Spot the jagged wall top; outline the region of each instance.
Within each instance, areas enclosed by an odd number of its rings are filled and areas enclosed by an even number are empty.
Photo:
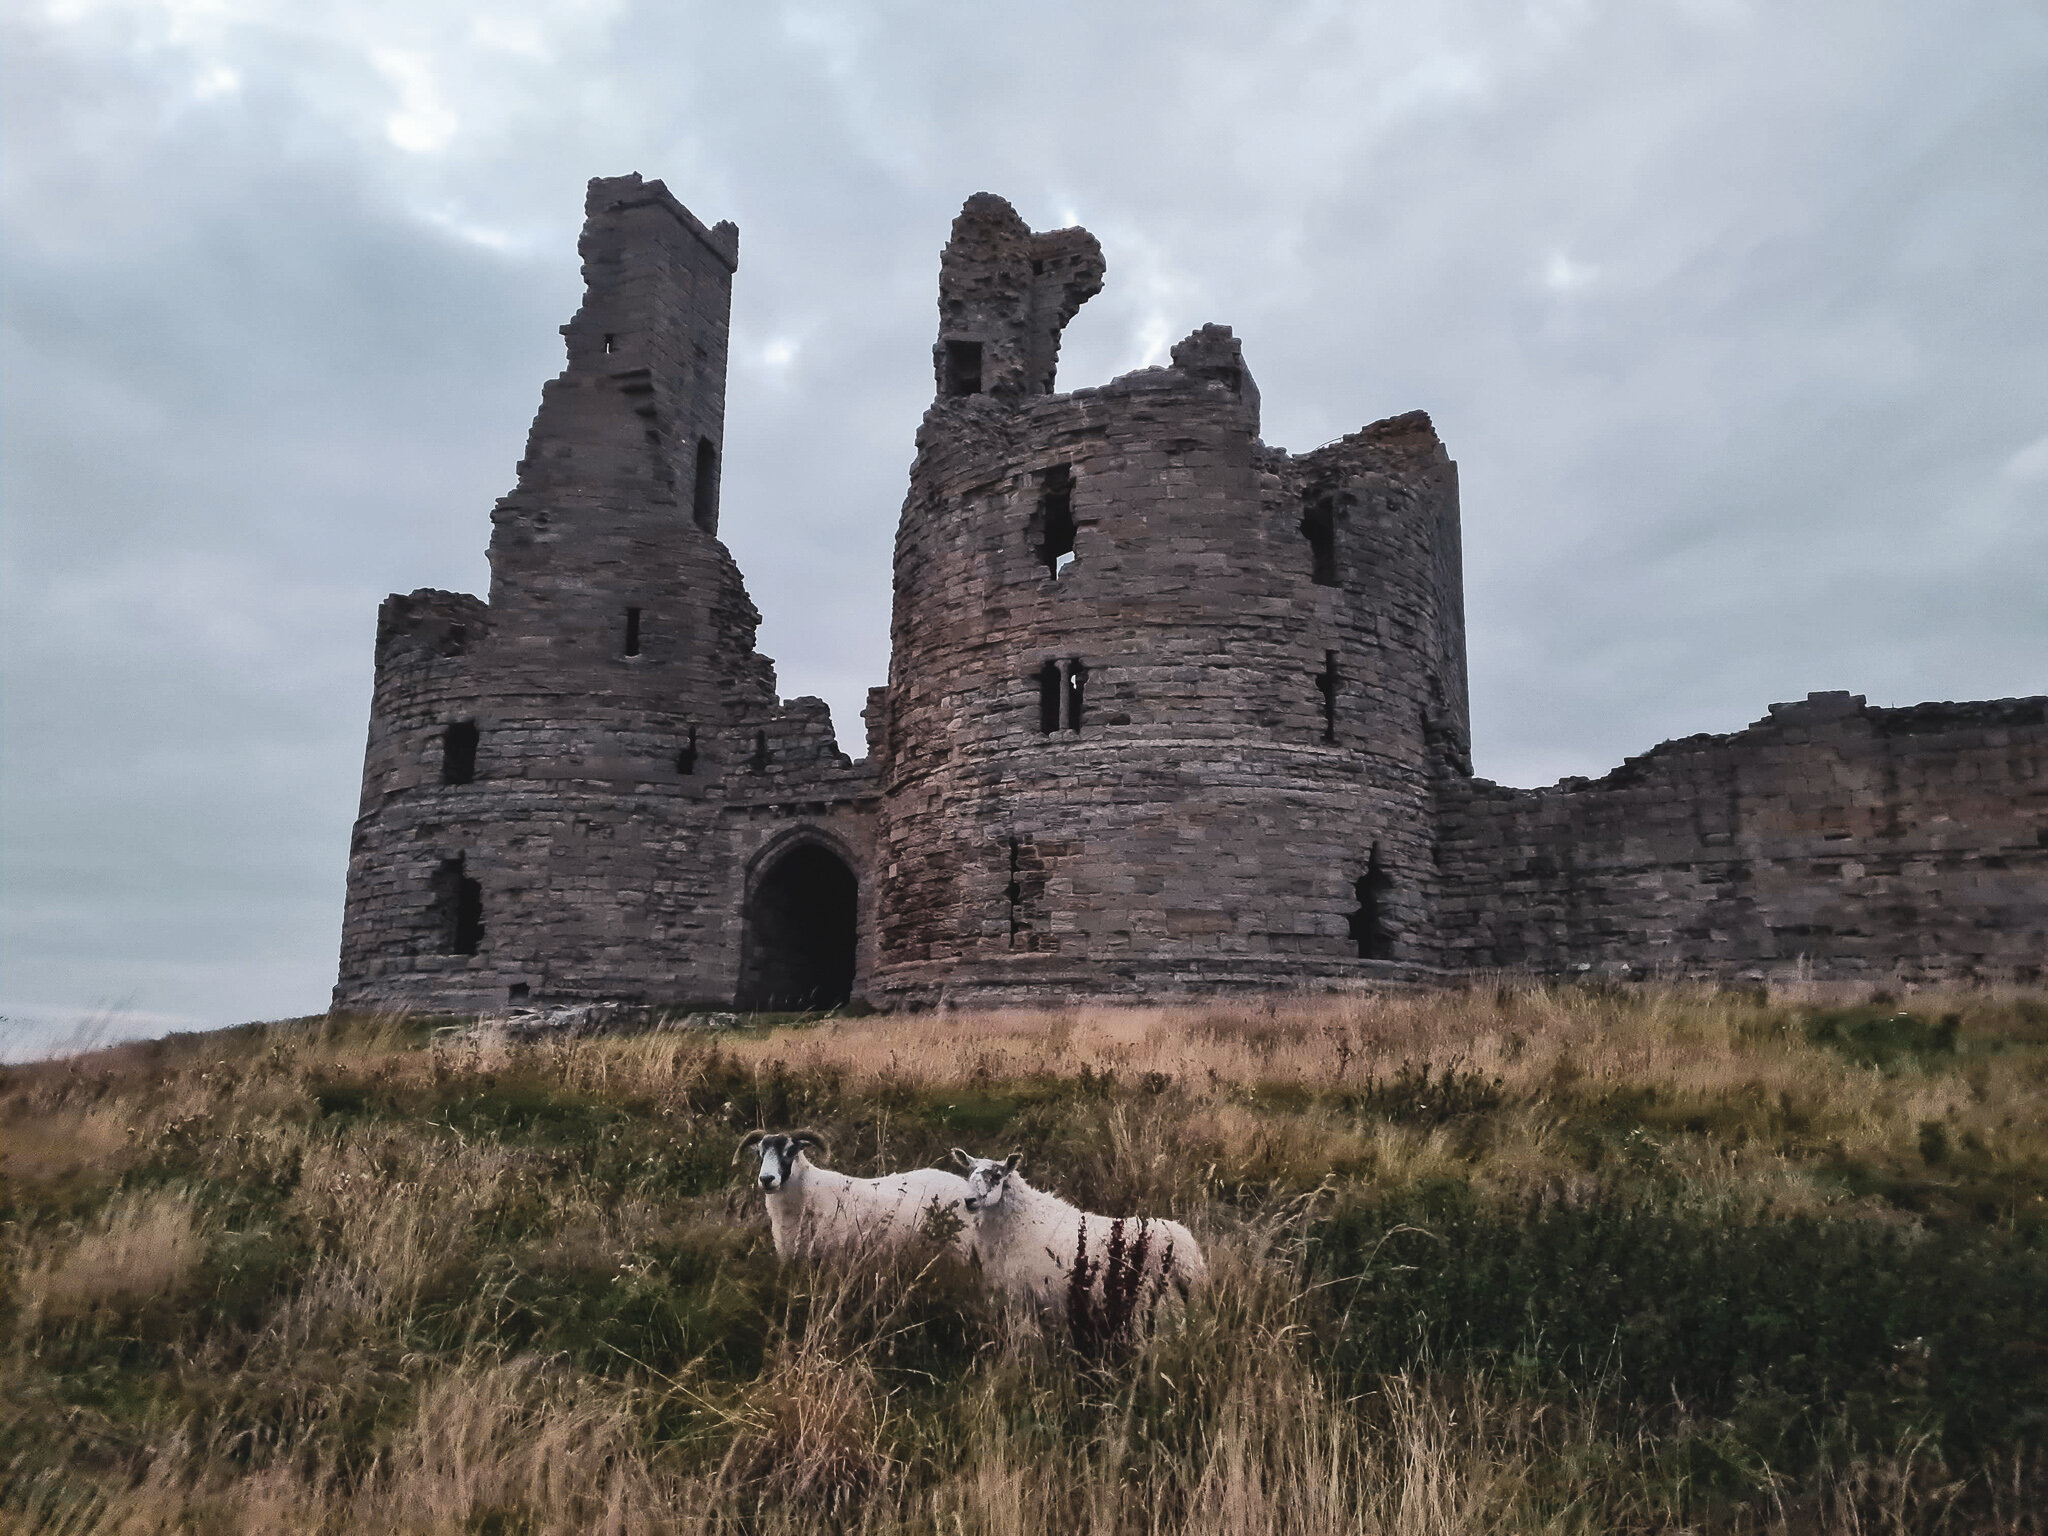
[[[978,193],[966,200],[941,259],[939,336],[934,351],[936,381],[940,397],[986,394],[1001,398],[1052,394],[1061,333],[1083,303],[1101,290],[1105,264],[1099,242],[1079,226],[1034,234],[1008,201],[991,193]]]

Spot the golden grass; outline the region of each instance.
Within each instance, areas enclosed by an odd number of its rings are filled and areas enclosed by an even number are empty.
[[[45,1247],[20,1270],[19,1287],[23,1323],[30,1327],[126,1308],[175,1293],[186,1283],[206,1252],[201,1213],[194,1193],[182,1188],[120,1193],[73,1240]]]
[[[0,1431],[0,1528],[40,1533],[906,1532],[1289,1536],[1680,1529],[1670,1495],[1631,1482],[1656,1445],[1621,1434],[1599,1404],[1527,1397],[1496,1373],[1400,1370],[1346,1400],[1317,1365],[1300,1252],[1309,1211],[1332,1188],[1349,1199],[1455,1180],[1496,1201],[1594,1199],[1612,1174],[1587,1162],[1586,1111],[1613,1093],[1657,1107],[1610,1155],[1705,1208],[1781,1214],[1879,1210],[1824,1170],[1849,1160],[1922,1171],[1929,1124],[1962,1156],[2048,1181],[2048,1079],[2037,1055],[1965,1057],[1940,1071],[1877,1072],[1808,1042],[1782,1009],[1696,987],[1607,993],[1508,982],[1467,992],[836,1019],[769,1032],[415,1048],[406,1021],[331,1022],[245,1041],[119,1049],[0,1077],[0,1149],[18,1208],[43,1213],[8,1230],[0,1290],[11,1288]],[[630,1104],[634,1136],[709,1147],[717,1165],[747,1116],[706,1091],[734,1075],[835,1083],[853,1172],[891,1164],[914,1134],[905,1094],[965,1102],[1038,1083],[1058,1093],[1061,1185],[1190,1219],[1208,1247],[1214,1283],[1111,1371],[1079,1366],[1059,1337],[976,1296],[971,1280],[928,1257],[770,1271],[758,1200],[741,1187],[678,1196],[626,1164],[600,1173],[597,1143],[560,1150],[458,1129],[430,1108],[518,1083],[604,1105]],[[508,1350],[491,1332],[540,1287],[591,1293],[645,1283],[662,1249],[732,1258],[731,1291],[776,1275],[760,1369],[737,1381],[696,1359]],[[233,1327],[151,1333],[169,1408],[125,1413],[106,1386],[54,1408],[22,1387],[71,1346],[119,1340],[155,1305],[175,1312],[225,1231],[203,1183],[266,1194],[265,1218],[304,1258]],[[1926,1528],[1941,1508],[1908,1456],[1844,1461],[1798,1496],[1747,1505],[1714,1529],[1839,1534]],[[1358,1111],[1357,1097],[1424,1068],[1500,1085],[1496,1109],[1449,1123]],[[962,1310],[973,1358],[940,1404],[890,1353],[924,1307]],[[321,1119],[317,1094],[337,1083],[429,1107]],[[1963,991],[1913,997],[1916,1013],[1986,1017],[2014,995]],[[2015,1462],[2011,1512],[2032,1488]]]

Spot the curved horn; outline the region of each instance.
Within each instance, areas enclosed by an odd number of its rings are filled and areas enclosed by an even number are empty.
[[[767,1132],[758,1129],[749,1132],[739,1143],[732,1158],[733,1164],[737,1164],[744,1153],[766,1137]]]
[[[793,1131],[788,1138],[789,1145],[792,1152],[798,1151],[806,1147],[815,1147],[822,1157],[830,1157],[830,1149],[827,1140],[820,1134],[807,1129]]]
[[[950,1154],[963,1166],[973,1168],[975,1160],[971,1155],[961,1148],[953,1147]]]

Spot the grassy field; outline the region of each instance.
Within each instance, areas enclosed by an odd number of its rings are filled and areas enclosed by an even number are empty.
[[[1006,1532],[2041,1531],[2048,1502],[2048,997],[2003,990],[1827,998],[1504,983],[1456,993],[1024,1014],[885,1016],[522,1046],[432,1043],[432,1020],[312,1018],[0,1070],[0,1530],[27,1532]],[[825,1131],[836,1167],[860,1174],[1021,1148],[1026,1176],[1097,1212],[1175,1214],[1203,1238],[1214,1283],[1139,1339],[1105,1343],[1004,1311],[932,1247],[865,1263],[780,1266],[733,1146],[751,1126]]]

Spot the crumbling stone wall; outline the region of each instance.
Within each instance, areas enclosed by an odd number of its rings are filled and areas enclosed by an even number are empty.
[[[509,493],[493,512],[490,600],[429,590],[388,598],[379,614],[372,717],[351,860],[337,1004],[459,1010],[589,1000],[795,1008],[851,994],[907,1005],[1430,980],[1478,968],[1938,977],[2039,972],[2048,950],[2048,700],[1870,710],[1848,695],[1815,695],[1736,735],[1669,742],[1597,781],[1513,791],[1470,776],[1457,472],[1426,415],[1400,415],[1298,456],[1259,440],[1259,393],[1228,327],[1201,326],[1160,366],[1062,395],[1055,374],[1062,328],[1104,281],[1103,253],[1084,229],[1034,233],[1000,197],[970,197],[941,258],[934,387],[897,533],[890,681],[867,696],[865,760],[849,762],[818,699],[778,700],[772,663],[753,648],[759,616],[718,533],[727,335],[738,231],[701,223],[659,184],[633,176],[592,181],[581,245],[586,291]]]
[[[1447,965],[1632,973],[1807,974],[1843,978],[2041,977],[2048,966],[2048,698],[1875,710],[1847,693],[1815,693],[1730,736],[1701,735],[1664,744],[1595,781],[1569,779],[1549,790],[1513,790],[1448,772],[1440,782],[1442,886],[1439,916]]]

